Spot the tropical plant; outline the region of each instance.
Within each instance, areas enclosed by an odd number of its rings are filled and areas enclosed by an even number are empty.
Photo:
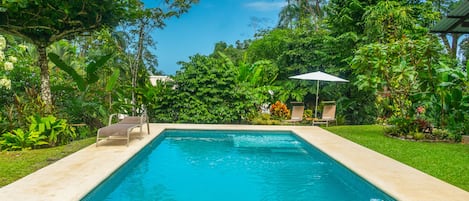
[[[56,117],[49,115],[45,117],[42,117],[35,115],[28,117],[29,125],[29,129],[26,131],[21,128],[16,129],[11,132],[7,132],[2,134],[0,144],[0,149],[8,150],[31,149],[42,147],[44,145],[54,146],[58,145],[62,145],[67,143],[73,140],[77,137],[74,128],[69,126],[65,119],[57,119]]]
[[[439,104],[434,104],[435,114],[434,114],[438,120],[438,125],[443,128],[448,127],[455,136],[456,140],[460,140],[462,135],[469,133],[469,125],[466,123],[469,119],[469,77],[468,73],[463,71],[459,68],[451,68],[441,62],[441,68],[437,70],[438,83],[435,87],[435,92],[432,97],[437,100],[438,100]]]
[[[97,2],[88,0],[67,2],[52,0],[42,1],[10,1],[2,3],[0,14],[0,32],[7,33],[20,37],[36,46],[39,58],[38,62],[41,73],[41,97],[46,105],[45,110],[51,113],[52,107],[52,97],[50,87],[49,70],[46,52],[46,48],[51,44],[62,39],[68,38],[84,32],[92,32],[106,26],[114,27],[118,24],[120,20],[130,17],[129,11],[135,10],[136,1],[120,1],[108,0]]]
[[[365,21],[365,32],[369,40],[375,42],[384,42],[393,41],[400,38],[407,33],[406,31],[415,29],[416,20],[413,17],[411,12],[413,11],[410,6],[404,5],[397,1],[381,1],[373,6],[369,6],[364,14]]]
[[[0,150],[19,150],[35,148],[37,146],[46,145],[48,144],[47,140],[47,136],[40,134],[42,133],[37,131],[29,132],[24,132],[21,128],[17,128],[19,129],[16,129],[11,132],[4,133],[0,138]]]
[[[99,79],[99,77],[97,73],[97,70],[105,64],[112,56],[112,54],[106,55],[99,58],[95,61],[93,61],[88,64],[85,69],[86,75],[86,77],[81,76],[74,68],[69,65],[66,64],[57,54],[53,53],[49,53],[48,56],[51,61],[58,67],[69,74],[73,79],[76,83],[79,90],[81,91],[85,91],[87,87],[91,84],[96,83]]]
[[[356,84],[359,89],[364,89],[371,90],[375,92],[382,91],[385,87],[389,93],[388,97],[393,105],[393,114],[401,117],[412,116],[411,109],[413,105],[412,97],[427,90],[432,91],[432,87],[434,83],[435,70],[438,66],[438,59],[441,48],[436,41],[426,38],[418,40],[414,40],[407,38],[403,38],[399,40],[385,44],[381,43],[375,43],[363,46],[357,52],[352,62],[352,67],[357,78]]]
[[[142,16],[146,16],[161,24],[164,18],[172,16],[178,16],[187,11],[190,7],[190,3],[197,2],[196,0],[177,0],[175,1],[165,0],[165,6],[169,9],[154,8],[146,9],[141,1],[137,0],[106,0],[97,2],[93,0],[69,1],[65,2],[56,0],[44,0],[42,1],[11,1],[3,2],[0,8],[0,32],[14,35],[20,37],[36,46],[38,55],[38,62],[41,74],[41,97],[46,105],[45,110],[50,113],[52,109],[52,97],[49,76],[50,78],[47,57],[46,48],[53,43],[67,38],[71,38],[83,33],[90,33],[105,27],[114,27],[123,21],[127,21],[138,19]]]
[[[175,74],[174,79],[176,88],[174,89],[163,87],[159,87],[155,89],[164,93],[160,94],[153,93],[155,97],[150,99],[158,101],[150,104],[160,105],[154,113],[159,114],[156,118],[161,121],[173,120],[179,122],[208,123],[229,123],[238,122],[245,118],[249,110],[254,108],[249,99],[238,86],[237,81],[237,72],[234,66],[225,59],[199,55],[191,56],[189,62],[182,62],[182,69]]]
[[[68,143],[76,138],[75,128],[68,125],[66,119],[58,119],[51,115],[45,117],[35,116],[30,116],[29,118],[30,124],[29,129],[30,133],[39,133],[39,134],[47,137],[48,142],[50,146],[62,145]]]
[[[290,115],[290,111],[285,104],[279,101],[276,101],[275,103],[271,105],[270,110],[271,116],[276,119],[286,119]]]
[[[302,26],[302,25],[312,23],[317,23],[321,20],[324,15],[322,8],[325,1],[317,0],[313,1],[307,0],[288,0],[287,5],[283,7],[279,14],[279,21],[277,26],[281,28],[289,28],[291,29]]]

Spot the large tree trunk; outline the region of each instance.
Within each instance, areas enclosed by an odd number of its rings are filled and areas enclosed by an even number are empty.
[[[38,64],[40,68],[41,88],[41,98],[45,105],[44,112],[47,113],[51,113],[52,111],[52,97],[50,83],[50,75],[48,65],[48,61],[46,53],[46,46],[44,45],[37,45],[37,49],[39,57],[38,60]]]

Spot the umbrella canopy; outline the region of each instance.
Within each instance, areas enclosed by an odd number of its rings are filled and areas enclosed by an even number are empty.
[[[342,82],[348,82],[348,80],[343,79],[326,73],[320,71],[309,73],[294,76],[288,77],[292,79],[311,80],[325,81]]]
[[[317,118],[317,111],[318,103],[319,95],[318,97],[319,89],[319,81],[323,81],[340,82],[348,82],[348,80],[343,79],[326,73],[319,71],[315,72],[309,73],[288,77],[292,79],[311,80],[317,80],[316,100],[315,109],[315,118]]]

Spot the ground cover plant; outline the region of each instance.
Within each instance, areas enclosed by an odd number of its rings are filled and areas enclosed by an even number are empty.
[[[328,127],[326,129],[336,134],[394,159],[449,183],[469,192],[469,145],[456,143],[436,143],[409,141],[388,137],[384,135],[383,127],[378,125],[346,126]]]
[[[52,148],[31,150],[17,151],[6,151],[0,152],[0,187],[4,186],[17,180],[40,169],[41,168],[51,164],[58,160],[79,150],[95,142],[95,137],[72,142],[69,144]]]

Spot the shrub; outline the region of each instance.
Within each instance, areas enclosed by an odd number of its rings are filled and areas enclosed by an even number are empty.
[[[277,119],[286,119],[290,113],[290,112],[286,105],[283,103],[279,101],[276,101],[276,103],[271,105],[270,112],[272,116],[273,117]]]
[[[420,132],[413,132],[410,134],[414,137],[412,138],[416,140],[421,140],[425,138],[425,134]]]
[[[444,129],[433,129],[432,132],[432,134],[435,138],[440,139],[448,139],[448,138],[450,134],[448,130]]]
[[[3,150],[18,150],[36,148],[45,145],[53,146],[65,144],[76,138],[75,128],[68,125],[65,119],[58,119],[51,115],[45,117],[35,116],[27,117],[30,123],[28,132],[20,128],[16,129],[11,132],[7,132],[2,135],[0,141],[0,148]]]
[[[410,118],[392,117],[390,119],[389,117],[388,123],[395,126],[394,134],[400,135],[399,136],[408,134],[411,132],[418,131],[417,124],[414,123],[414,119]]]
[[[71,141],[76,138],[75,128],[68,125],[66,119],[58,119],[51,115],[45,117],[35,116],[31,116],[27,119],[30,121],[29,132],[38,132],[46,136],[47,136],[49,144],[52,146],[65,144]]]
[[[384,133],[388,135],[397,136],[401,136],[401,133],[398,127],[394,125],[387,125],[389,126],[385,126],[384,129]]]
[[[47,136],[43,135],[42,136],[40,132],[35,131],[31,132],[25,132],[21,129],[17,129],[10,132],[4,133],[2,136],[2,140],[0,140],[0,150],[21,150],[34,148],[37,146],[46,145],[49,143],[45,140],[47,140]]]
[[[309,109],[308,109],[304,110],[304,112],[303,117],[306,118],[312,118],[313,116],[313,111]]]
[[[251,123],[255,125],[279,125],[282,123],[278,120],[271,119],[271,115],[269,114],[260,114],[253,118],[252,117]]]

